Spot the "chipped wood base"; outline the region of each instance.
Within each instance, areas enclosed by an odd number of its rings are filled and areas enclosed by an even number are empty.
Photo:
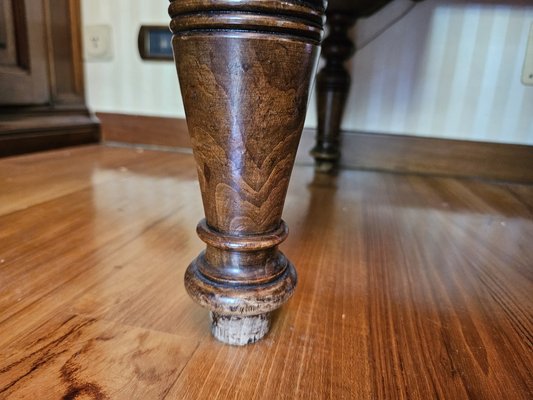
[[[241,346],[254,343],[263,338],[269,332],[271,319],[269,313],[252,316],[235,316],[221,315],[210,311],[210,315],[212,323],[211,330],[214,337],[221,342],[232,345]]]

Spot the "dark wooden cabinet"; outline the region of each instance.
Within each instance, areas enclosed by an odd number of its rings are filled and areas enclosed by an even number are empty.
[[[49,98],[48,70],[46,60],[45,17],[43,3],[27,0],[1,0],[0,15],[0,104],[5,105],[36,104],[44,104],[48,102]]]
[[[97,121],[88,112],[84,99],[83,68],[81,52],[81,36],[80,7],[79,0],[47,0],[43,1],[21,0],[0,0],[0,156],[97,141],[99,137],[99,127]]]

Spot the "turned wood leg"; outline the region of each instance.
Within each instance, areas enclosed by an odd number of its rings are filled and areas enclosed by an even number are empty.
[[[329,29],[329,33],[322,45],[322,57],[326,59],[326,64],[320,71],[317,77],[317,109],[318,121],[316,146],[312,149],[311,153],[316,162],[317,171],[329,172],[335,168],[340,158],[340,127],[347,97],[349,92],[351,81],[349,73],[343,63],[350,58],[355,51],[355,46],[348,36],[348,31],[354,24],[357,16],[341,11],[330,10],[327,14],[327,22]]]
[[[322,31],[324,5],[321,0],[300,1],[296,0],[176,0],[171,2],[169,10],[172,21],[174,55],[201,187],[205,216],[197,228],[198,235],[208,246],[190,265],[185,276],[185,286],[191,298],[211,311],[212,334],[225,343],[240,345],[255,342],[268,332],[271,313],[289,299],[296,285],[296,272],[293,266],[277,247],[287,237],[287,227],[281,216],[290,176],[304,121],[309,94],[309,87],[315,71]]]

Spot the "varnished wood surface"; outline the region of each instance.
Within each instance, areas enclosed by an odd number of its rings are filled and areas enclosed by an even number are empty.
[[[102,140],[105,141],[155,145],[173,147],[191,147],[191,142],[188,133],[186,121],[183,119],[163,117],[98,112],[96,115],[101,122],[102,134]]]
[[[360,132],[341,132],[342,152],[340,163],[341,168],[369,169],[405,173],[445,175],[459,177],[480,177],[485,179],[529,183],[533,183],[533,146],[468,141]],[[102,122],[103,140],[137,144],[152,144],[173,147],[190,147],[190,141],[187,131],[185,121],[181,119],[97,113]],[[310,164],[314,161],[308,153],[315,143],[316,130],[304,129],[296,158],[296,164]]]
[[[328,36],[323,40],[321,56],[326,61],[324,66],[319,72],[316,80],[317,100],[317,127],[316,144],[311,151],[316,163],[316,170],[323,172],[330,172],[336,168],[341,155],[340,143],[339,139],[342,119],[345,109],[345,104],[350,90],[351,80],[349,71],[345,68],[344,63],[355,53],[355,46],[347,32],[354,26],[358,16],[345,12],[347,11],[328,8],[327,21],[329,28]]]
[[[282,306],[293,294],[297,281],[296,269],[277,246],[287,238],[287,227],[281,216],[292,170],[304,124],[309,93],[319,56],[326,2],[322,0],[255,1],[170,0],[169,10],[173,52],[193,151],[196,162],[205,215],[197,228],[199,236],[206,244],[206,249],[192,261],[185,275],[185,286],[191,297],[212,313],[212,331],[214,336],[225,343],[247,345],[260,339],[268,332],[272,312]]]
[[[98,142],[100,137],[99,122],[87,112],[59,113],[45,112],[25,113],[0,114],[0,157],[33,152],[48,149],[65,147]]]
[[[509,181],[533,184],[533,146],[502,143],[494,143],[388,134],[379,134],[360,132],[344,132],[342,136],[342,155],[340,161],[341,167],[393,171],[403,173],[417,173],[446,175],[460,177],[474,177],[493,180]]]
[[[283,214],[292,230],[281,248],[299,270],[299,285],[292,299],[276,313],[273,329],[263,341],[241,348],[221,344],[210,336],[208,314],[187,296],[181,279],[189,261],[204,247],[192,228],[203,215],[193,156],[180,154],[94,146],[0,159],[0,399],[460,399],[530,399],[533,395],[532,357],[533,313],[533,186],[494,184],[477,181],[343,170],[337,177],[314,176],[313,167],[295,166]]]
[[[81,20],[79,0],[45,0],[36,2],[28,0],[19,1],[1,0],[0,8],[13,11],[12,15],[14,24],[11,28],[16,28],[11,43],[17,63],[12,65],[6,65],[0,44],[0,157],[90,143],[98,142],[100,138],[98,121],[87,111],[84,98],[83,65],[81,50]],[[0,21],[0,31],[4,26],[4,21]]]

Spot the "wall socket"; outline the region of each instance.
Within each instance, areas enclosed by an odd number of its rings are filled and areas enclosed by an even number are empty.
[[[533,86],[533,23],[530,28],[524,64],[522,75],[522,83],[525,85],[529,85]]]
[[[108,25],[94,25],[90,26],[86,26],[84,30],[84,57],[86,61],[107,61],[113,59],[112,34],[112,28]]]

